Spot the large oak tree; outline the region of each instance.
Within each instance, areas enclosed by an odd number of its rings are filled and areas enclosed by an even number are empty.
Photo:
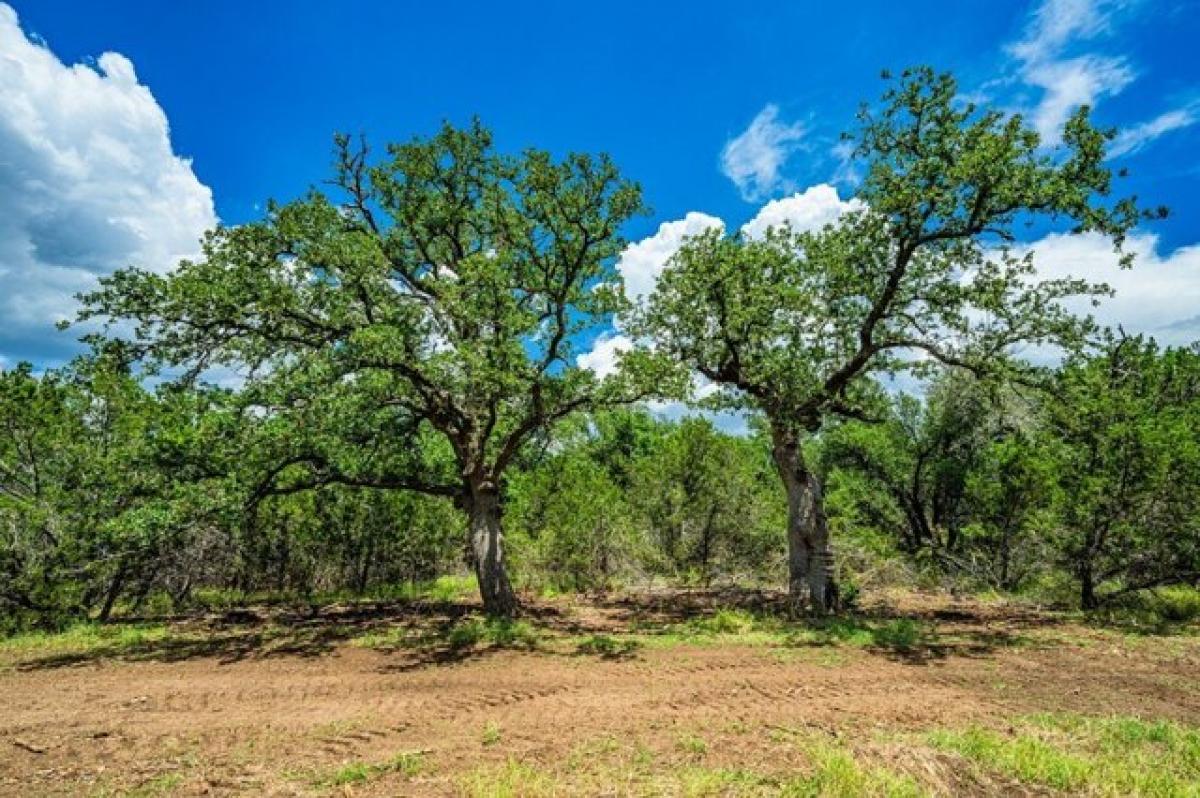
[[[922,68],[903,72],[874,107],[864,107],[853,142],[866,176],[856,195],[863,204],[820,232],[797,232],[783,226],[760,238],[711,231],[689,240],[670,263],[630,329],[657,349],[724,387],[719,402],[764,413],[771,430],[775,462],[787,492],[790,589],[797,602],[806,594],[817,611],[837,606],[820,479],[804,458],[802,442],[829,418],[869,416],[872,377],[924,370],[931,361],[981,372],[1006,367],[1015,344],[1077,344],[1091,325],[1069,313],[1062,300],[1105,290],[1084,280],[1040,280],[1029,255],[1018,256],[1011,247],[1020,226],[1039,217],[1110,236],[1117,250],[1140,214],[1132,200],[1110,201],[1111,174],[1105,163],[1105,144],[1112,134],[1092,127],[1085,107],[1069,119],[1060,148],[1048,151],[1021,116],[959,100],[954,77]]]
[[[132,344],[153,363],[197,373],[218,366],[235,367],[246,376],[247,423],[254,427],[246,457],[259,471],[252,498],[334,483],[418,491],[452,498],[468,514],[469,545],[486,611],[510,615],[518,605],[505,566],[501,521],[502,483],[507,468],[530,438],[576,411],[626,397],[618,386],[574,365],[575,336],[610,317],[624,303],[611,264],[623,246],[620,226],[643,208],[639,187],[623,179],[608,158],[573,153],[560,160],[533,149],[516,156],[496,153],[490,133],[477,123],[465,130],[446,126],[434,137],[388,147],[388,157],[373,165],[365,149],[340,136],[333,196],[317,191],[291,204],[272,205],[262,221],[219,228],[207,236],[202,257],[165,274],[133,269],[117,272],[85,299],[84,317],[133,321]]]

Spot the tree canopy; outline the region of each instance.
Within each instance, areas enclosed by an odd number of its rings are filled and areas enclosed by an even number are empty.
[[[1110,237],[1117,251],[1141,215],[1133,199],[1111,200],[1112,176],[1105,163],[1105,144],[1114,134],[1093,128],[1083,107],[1068,121],[1060,150],[1044,151],[1038,135],[1021,116],[960,101],[955,78],[923,68],[903,72],[875,105],[862,108],[859,129],[849,136],[867,171],[854,207],[820,231],[797,231],[783,225],[760,237],[710,231],[689,240],[673,258],[631,328],[663,354],[725,388],[715,402],[760,411],[769,419],[779,468],[790,497],[790,542],[793,594],[807,584],[811,603],[819,608],[836,603],[818,479],[804,462],[799,441],[830,417],[869,418],[877,392],[871,378],[928,373],[934,363],[983,373],[1020,368],[1009,356],[1015,344],[1079,346],[1095,328],[1090,319],[1074,316],[1063,303],[1067,298],[1102,294],[1107,289],[1083,279],[1042,279],[1029,254],[1019,255],[1011,248],[1017,226],[1038,216]]]
[[[134,269],[117,272],[86,298],[84,316],[134,320],[132,347],[153,362],[197,374],[213,367],[232,367],[244,376],[246,401],[258,408],[269,441],[262,491],[289,490],[330,483],[405,489],[452,497],[470,513],[472,545],[485,604],[490,612],[511,613],[516,602],[504,569],[500,525],[500,484],[506,469],[531,437],[574,412],[629,397],[615,381],[602,382],[574,364],[576,337],[623,307],[611,262],[624,246],[620,227],[643,209],[639,187],[623,178],[608,157],[572,154],[559,161],[537,149],[515,156],[496,153],[490,133],[477,123],[465,130],[446,126],[435,137],[389,146],[387,158],[373,165],[366,147],[339,136],[333,197],[316,190],[295,203],[271,204],[264,220],[216,230],[204,242],[204,256],[165,275]],[[430,462],[417,440],[432,434],[446,443],[446,462]]]

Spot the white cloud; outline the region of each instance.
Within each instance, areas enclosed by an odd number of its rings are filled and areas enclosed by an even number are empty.
[[[1110,147],[1109,158],[1134,153],[1163,135],[1172,131],[1188,127],[1200,120],[1197,112],[1200,108],[1200,103],[1194,103],[1166,112],[1151,120],[1121,131]]]
[[[602,379],[616,372],[619,354],[632,348],[633,342],[629,337],[621,333],[614,332],[601,335],[595,340],[591,349],[577,356],[576,366],[593,371],[597,377]]]
[[[636,303],[651,293],[666,264],[687,238],[713,228],[724,229],[724,222],[718,218],[704,213],[692,211],[682,219],[661,224],[655,234],[628,246],[621,255],[616,266],[623,277],[626,295]]]
[[[1122,59],[1088,55],[1072,59],[1029,65],[1024,72],[1025,81],[1044,90],[1043,97],[1032,113],[1032,121],[1046,146],[1052,146],[1060,142],[1063,128],[1071,114],[1082,105],[1093,106],[1102,98],[1116,95],[1134,80],[1134,73]]]
[[[1158,236],[1147,233],[1135,234],[1128,239],[1127,248],[1136,255],[1132,269],[1121,269],[1110,244],[1098,233],[1079,234],[1053,234],[1017,250],[1017,255],[1032,249],[1039,274],[1044,278],[1075,277],[1109,284],[1115,291],[1115,296],[1101,301],[1100,307],[1092,308],[1089,300],[1082,298],[1067,302],[1068,307],[1080,314],[1092,314],[1101,323],[1111,327],[1121,326],[1130,334],[1141,333],[1155,337],[1161,344],[1177,346],[1200,340],[1200,245],[1181,247],[1168,254],[1158,253]]]
[[[687,213],[683,219],[662,223],[653,235],[627,246],[615,266],[623,278],[626,295],[635,303],[642,301],[653,291],[659,277],[670,259],[679,249],[686,239],[712,229],[724,230],[725,225],[721,219],[701,212]],[[600,379],[616,372],[618,353],[632,348],[632,339],[620,332],[619,319],[615,330],[601,335],[593,342],[592,349],[576,356],[576,366],[592,370]]]
[[[1073,41],[1090,39],[1111,29],[1112,13],[1125,4],[1111,0],[1042,0],[1032,15],[1023,40],[1010,45],[1009,50],[1020,60],[1031,63],[1045,62],[1054,58]]]
[[[829,184],[819,184],[791,196],[771,201],[765,204],[753,218],[742,227],[742,231],[751,238],[762,237],[769,228],[788,225],[796,232],[818,231],[826,225],[836,221],[843,212],[864,208],[862,201],[854,198],[844,202],[840,199],[836,188]]]
[[[1123,58],[1089,54],[1067,57],[1067,51],[1079,42],[1090,40],[1111,31],[1114,15],[1128,4],[1119,0],[1042,0],[1034,12],[1023,39],[1006,48],[1020,63],[1020,75],[1023,82],[1042,90],[1041,99],[1031,113],[1032,121],[1047,147],[1060,143],[1063,125],[1075,109],[1082,105],[1094,106],[1100,99],[1120,93],[1135,77],[1134,71]]]
[[[166,115],[147,87],[139,84],[132,62],[118,53],[102,53],[94,68],[83,64],[65,65],[48,48],[22,31],[15,10],[0,2],[0,277],[6,289],[0,299],[0,352],[8,359],[60,359],[69,354],[75,333],[55,333],[53,322],[75,316],[74,293],[93,288],[97,277],[129,264],[166,272],[182,258],[197,254],[199,235],[217,222],[210,189],[198,181],[189,161],[173,154]]]
[[[725,230],[724,220],[704,213],[692,211],[682,219],[662,223],[654,234],[627,246],[618,260],[617,268],[623,277],[627,296],[634,302],[641,302],[652,293],[659,278],[670,259],[688,238],[712,229]],[[844,212],[863,207],[858,199],[840,200],[836,188],[828,184],[819,184],[788,197],[767,202],[741,229],[750,238],[761,237],[771,227],[787,224],[795,231],[816,231],[833,222]],[[630,349],[634,342],[621,331],[619,321],[615,329],[598,337],[590,349],[576,356],[576,366],[589,369],[602,378],[615,372],[619,353]],[[717,387],[701,379],[696,385],[696,396],[705,396]],[[667,403],[655,409],[677,416],[683,406],[676,403]]]
[[[779,121],[779,107],[769,103],[759,113],[744,132],[727,142],[721,154],[721,171],[733,181],[746,201],[757,201],[786,185],[780,174],[780,169],[794,151],[802,146],[806,132],[805,124],[799,122],[786,124]]]
[[[844,184],[852,188],[856,187],[864,178],[862,167],[855,159],[855,144],[850,141],[840,141],[831,148],[830,153],[837,163],[831,182],[835,184]]]

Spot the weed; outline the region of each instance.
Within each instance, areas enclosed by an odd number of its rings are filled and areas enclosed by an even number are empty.
[[[453,648],[465,648],[484,643],[501,647],[517,647],[534,648],[538,645],[540,638],[536,629],[526,621],[497,618],[482,619],[472,618],[458,624],[451,629],[446,638],[447,643]]]
[[[604,659],[618,659],[630,656],[641,647],[641,642],[628,638],[618,638],[602,634],[597,634],[583,639],[577,644],[576,652],[580,654],[599,656]]]
[[[684,734],[679,737],[677,741],[677,746],[679,750],[693,757],[703,757],[706,753],[708,749],[707,742],[702,738],[696,735],[690,734]]]

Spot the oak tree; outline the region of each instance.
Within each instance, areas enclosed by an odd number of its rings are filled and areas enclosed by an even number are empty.
[[[331,193],[314,190],[301,200],[270,207],[263,220],[219,228],[207,235],[202,256],[165,274],[131,268],[114,274],[85,299],[83,316],[134,322],[130,343],[151,362],[185,370],[185,378],[216,366],[237,368],[245,379],[246,416],[258,426],[251,458],[262,465],[258,495],[336,484],[410,490],[452,498],[467,514],[472,558],[486,612],[508,616],[518,607],[505,565],[501,518],[504,473],[529,439],[574,412],[628,397],[616,381],[601,381],[574,363],[576,336],[610,317],[624,303],[611,262],[624,246],[619,228],[643,208],[639,187],[623,178],[608,157],[572,153],[559,161],[536,149],[514,156],[496,152],[491,134],[477,122],[464,130],[446,126],[434,137],[388,146],[387,158],[373,164],[365,147],[340,136]]]
[[[932,362],[978,371],[1011,368],[1010,351],[1018,344],[1075,345],[1089,331],[1090,323],[1071,314],[1062,302],[1069,297],[1102,293],[1104,287],[1073,279],[1040,279],[1029,253],[1019,254],[1013,246],[1019,226],[1042,217],[1110,237],[1117,250],[1140,215],[1133,200],[1109,201],[1112,177],[1105,161],[1105,145],[1113,133],[1093,128],[1083,107],[1066,124],[1061,148],[1045,151],[1037,133],[1020,115],[961,101],[954,77],[923,68],[905,71],[883,95],[881,102],[860,112],[860,127],[851,137],[866,175],[856,194],[861,205],[821,231],[800,232],[783,225],[760,237],[711,231],[690,239],[674,257],[630,329],[724,389],[714,403],[762,412],[770,424],[775,462],[787,492],[790,590],[797,602],[806,594],[818,612],[837,606],[837,597],[820,480],[805,458],[801,444],[829,418],[870,416],[871,378],[926,370]]]

